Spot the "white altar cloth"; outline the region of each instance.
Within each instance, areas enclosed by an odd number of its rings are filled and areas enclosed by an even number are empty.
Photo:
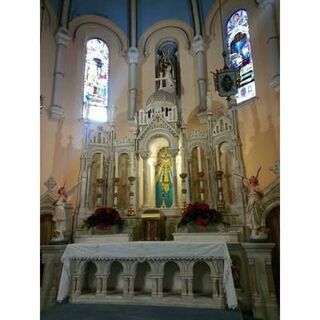
[[[187,259],[219,258],[224,260],[223,284],[225,291],[227,300],[227,304],[229,308],[233,309],[237,307],[237,299],[231,269],[231,261],[226,243],[222,242],[213,243],[211,242],[179,242],[169,241],[153,242],[149,241],[147,242],[109,243],[101,244],[69,244],[66,248],[61,260],[63,262],[63,266],[58,293],[57,301],[60,302],[68,296],[70,283],[70,261],[74,258],[98,259],[135,260],[142,262],[146,259],[164,259],[169,260],[174,258],[174,260]]]

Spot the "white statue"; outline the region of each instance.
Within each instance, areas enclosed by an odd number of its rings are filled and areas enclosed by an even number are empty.
[[[67,192],[66,193],[65,186],[60,187],[58,190],[58,197],[56,201],[54,202],[55,208],[54,214],[52,218],[52,219],[55,223],[55,229],[53,237],[50,241],[60,241],[64,240],[64,233],[66,230],[66,218],[65,205],[70,199],[70,197],[77,187],[79,186],[80,182],[79,183],[75,185]]]
[[[162,50],[162,54],[163,54],[162,58],[160,62],[160,71],[164,76],[164,78],[166,82],[166,88],[171,88],[169,89],[175,90],[175,81],[176,83],[174,72],[174,66],[169,56],[169,53],[167,49],[166,48]]]
[[[247,210],[247,226],[251,229],[251,234],[250,239],[266,239],[267,237],[265,226],[265,217],[263,216],[264,208],[262,203],[263,193],[259,186],[258,176],[261,169],[261,166],[258,171],[256,176],[252,176],[248,179],[249,178],[242,177],[243,184],[246,188],[248,197]]]

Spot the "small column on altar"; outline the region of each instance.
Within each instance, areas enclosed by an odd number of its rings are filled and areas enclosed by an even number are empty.
[[[163,297],[163,279],[164,275],[162,275],[158,277],[158,297]]]
[[[198,175],[200,183],[200,199],[202,203],[204,200],[204,178],[205,174],[202,170],[201,172],[198,172]]]
[[[217,210],[220,211],[224,211],[225,209],[225,204],[223,192],[222,179],[223,175],[223,171],[219,170],[217,172],[216,170],[216,175],[218,187],[218,195]]]
[[[187,279],[187,287],[188,297],[191,297],[192,299],[193,295],[193,277],[191,276],[190,275]]]
[[[202,203],[204,200],[204,185],[203,181],[205,173],[203,172],[202,167],[202,166],[201,148],[197,147],[197,151],[198,169],[198,173],[200,189],[200,199]]]
[[[134,200],[134,194],[135,196],[134,188],[136,177],[132,176],[130,176],[128,177],[129,183],[129,203],[128,212],[128,216],[132,216],[135,215]]]
[[[114,180],[114,208],[117,209],[118,203],[118,185],[120,181],[120,178],[119,177],[115,177]]]
[[[88,172],[87,175],[88,179],[87,177],[86,193],[85,202],[85,207],[88,208],[89,208],[89,192],[90,188],[89,184],[93,183],[93,181],[91,181],[91,172],[93,163],[92,162],[92,158],[90,158],[87,171]]]
[[[176,157],[178,153],[178,150],[176,149],[172,149],[170,150],[169,150],[172,156],[172,174],[173,178],[172,189],[172,199],[173,197],[172,207],[176,207],[177,205],[177,176],[176,161]]]
[[[96,199],[96,203],[95,205],[97,208],[102,207],[103,186],[104,180],[104,156],[101,152],[100,156],[100,160],[98,172],[98,176],[96,180],[97,186]]]
[[[186,187],[186,181],[187,173],[181,173],[180,176],[182,183],[181,182],[182,190],[182,203],[183,211],[185,210],[187,202],[186,195],[187,192]]]
[[[149,152],[141,152],[140,154],[143,160],[143,207],[148,207],[148,202],[147,198],[148,190],[148,164]]]

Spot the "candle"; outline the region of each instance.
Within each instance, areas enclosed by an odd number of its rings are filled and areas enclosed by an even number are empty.
[[[200,147],[197,147],[198,157],[198,172],[202,172],[201,159],[201,151]]]

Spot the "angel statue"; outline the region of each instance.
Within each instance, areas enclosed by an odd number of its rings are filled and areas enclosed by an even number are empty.
[[[250,228],[251,232],[250,239],[263,239],[267,238],[265,227],[265,217],[263,216],[264,208],[262,203],[263,193],[260,188],[258,178],[261,168],[261,166],[258,170],[256,175],[248,178],[242,176],[242,182],[247,192],[248,199],[247,208],[247,218],[246,225]]]
[[[78,186],[79,186],[80,182],[75,185],[67,192],[65,188],[65,184],[61,187],[58,190],[58,196],[57,200],[53,203],[55,207],[55,210],[52,219],[55,223],[55,228],[53,237],[50,241],[63,241],[64,239],[64,233],[66,230],[66,219],[65,204],[69,201],[71,196]]]

